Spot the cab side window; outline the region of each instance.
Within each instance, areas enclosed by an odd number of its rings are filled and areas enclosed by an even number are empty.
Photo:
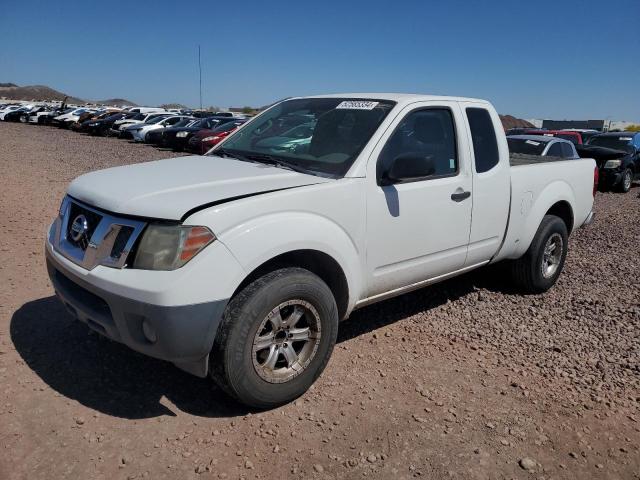
[[[574,158],[575,155],[574,155],[572,146],[570,144],[562,142],[561,146],[562,152],[564,158]]]
[[[552,144],[546,154],[546,156],[552,156],[563,157],[562,152],[561,145],[560,141]]]
[[[467,108],[466,113],[469,123],[473,144],[475,163],[475,168],[477,173],[487,172],[497,165],[499,161],[499,154],[496,135],[492,120],[488,111],[483,108]]]
[[[377,168],[377,175],[380,179],[391,165],[394,159],[402,155],[409,155],[424,159],[432,162],[433,167],[431,177],[437,177],[457,175],[458,169],[458,164],[454,121],[451,111],[446,108],[429,108],[409,113],[400,123],[387,142],[378,159]]]

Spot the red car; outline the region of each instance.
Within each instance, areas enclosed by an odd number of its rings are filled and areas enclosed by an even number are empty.
[[[229,135],[240,127],[247,120],[235,120],[223,124],[214,129],[210,129],[200,130],[190,138],[186,148],[191,152],[202,155]]]

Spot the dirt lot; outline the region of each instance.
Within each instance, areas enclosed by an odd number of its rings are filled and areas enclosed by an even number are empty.
[[[144,357],[96,335],[70,317],[54,297],[45,272],[42,243],[48,223],[55,215],[67,183],[78,174],[95,169],[167,157],[174,154],[116,139],[93,138],[47,127],[0,123],[0,166],[3,180],[0,211],[0,479],[257,478],[351,478],[640,479],[640,263],[637,258],[640,235],[640,187],[627,194],[597,194],[597,222],[572,236],[566,268],[557,286],[544,296],[519,296],[495,269],[482,271],[358,311],[342,325],[338,344],[328,368],[312,390],[293,404],[268,412],[250,412],[227,400],[210,382],[187,375],[169,364]]]

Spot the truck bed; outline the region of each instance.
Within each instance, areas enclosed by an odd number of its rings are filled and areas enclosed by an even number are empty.
[[[566,159],[561,157],[553,156],[543,156],[527,154],[514,153],[510,153],[509,159],[511,167],[518,166],[545,163],[561,161],[569,161]]]

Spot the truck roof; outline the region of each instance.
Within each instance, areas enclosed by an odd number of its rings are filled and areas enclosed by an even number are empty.
[[[436,100],[445,101],[470,102],[477,102],[489,105],[488,101],[480,99],[461,97],[403,93],[359,93],[341,93],[321,95],[313,95],[294,98],[340,98],[363,99],[375,99],[393,101],[399,103],[406,104],[421,101],[432,101]]]
[[[610,132],[601,133],[596,136],[600,137],[604,136],[611,137],[621,137],[619,136],[628,137],[632,137],[639,134],[640,132],[628,131],[622,131],[614,132],[610,131]]]
[[[563,142],[572,143],[567,140],[552,136],[542,135],[529,135],[523,134],[525,135],[510,135],[506,138],[509,138],[523,140],[529,140],[538,142],[543,143],[548,143],[554,141],[559,141]]]

